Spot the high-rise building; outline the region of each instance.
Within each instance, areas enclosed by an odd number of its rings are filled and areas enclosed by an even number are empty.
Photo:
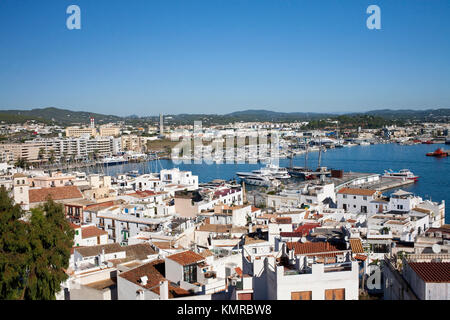
[[[159,135],[162,136],[164,132],[164,125],[163,114],[160,114],[160,130]]]

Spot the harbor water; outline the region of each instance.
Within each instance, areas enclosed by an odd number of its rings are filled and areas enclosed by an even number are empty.
[[[411,170],[414,174],[419,176],[419,180],[413,184],[401,188],[424,198],[434,201],[445,200],[446,206],[450,206],[450,158],[442,158],[428,157],[424,154],[433,151],[439,147],[444,149],[449,146],[441,144],[419,144],[410,146],[395,144],[375,144],[377,145],[359,146],[331,149],[322,153],[321,166],[347,171],[382,174],[386,170],[391,169],[395,171],[405,168]],[[170,160],[161,160],[141,163],[130,163],[99,168],[95,168],[95,172],[102,172],[109,175],[114,175],[138,169],[139,173],[159,172],[160,168],[172,168],[177,167],[181,170],[188,170],[199,177],[199,182],[206,182],[216,179],[222,179],[226,180],[237,179],[236,172],[255,170],[265,165],[263,163],[251,164],[229,164],[225,163],[215,164],[174,163]],[[318,163],[318,152],[308,153],[308,167],[316,170]],[[299,155],[293,159],[293,166],[304,166],[304,155]],[[279,165],[287,168],[290,164],[290,159],[280,159]],[[450,217],[446,213],[446,223],[450,222]],[[383,192],[387,195],[394,190]],[[450,211],[446,207],[446,212]]]

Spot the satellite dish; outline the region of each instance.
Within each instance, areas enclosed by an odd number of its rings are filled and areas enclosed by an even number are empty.
[[[348,236],[345,236],[344,239],[346,241],[348,241]]]
[[[302,237],[300,241],[302,242],[300,243],[306,243],[307,239],[304,237]]]
[[[434,244],[432,247],[433,252],[436,254],[440,253],[441,251],[441,246],[438,244]]]

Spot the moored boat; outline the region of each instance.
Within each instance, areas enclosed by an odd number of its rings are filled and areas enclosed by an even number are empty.
[[[383,177],[401,179],[407,179],[417,181],[419,177],[415,175],[408,169],[402,169],[401,171],[395,172],[391,170],[387,171],[385,170]]]
[[[441,157],[447,157],[449,155],[448,152],[449,151],[445,151],[440,148],[439,148],[434,151],[435,152],[430,152],[426,154],[426,156]]]

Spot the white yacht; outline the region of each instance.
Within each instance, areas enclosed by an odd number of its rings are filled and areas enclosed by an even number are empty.
[[[247,183],[249,184],[263,186],[270,186],[279,185],[280,183],[279,179],[288,179],[291,177],[288,172],[286,168],[280,168],[279,166],[272,164],[267,164],[266,166],[260,169],[254,170],[250,172],[237,172],[236,175]]]
[[[120,164],[128,162],[123,156],[119,156],[117,157],[107,157],[103,158],[102,163],[106,165],[111,165]]]

